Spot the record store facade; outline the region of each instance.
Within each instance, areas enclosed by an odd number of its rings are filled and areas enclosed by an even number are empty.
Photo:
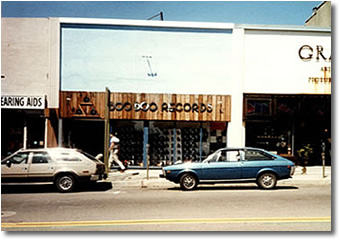
[[[104,152],[104,126],[105,110],[109,112],[110,129],[120,140],[120,159],[129,161],[130,166],[146,167],[147,156],[151,166],[157,167],[172,164],[177,161],[200,160],[219,148],[251,146],[264,148],[293,158],[298,150],[306,144],[311,144],[318,153],[321,141],[326,142],[329,150],[331,145],[331,29],[281,26],[258,26],[215,23],[167,22],[124,20],[53,18],[47,19],[49,55],[47,71],[49,78],[48,86],[40,92],[46,99],[43,116],[46,120],[42,127],[52,131],[45,131],[45,140],[52,139],[44,145],[80,148],[94,155]],[[14,95],[17,89],[6,80],[2,80],[2,95]],[[3,34],[14,21],[7,18],[2,27]],[[1,72],[9,78],[12,73],[7,65]],[[2,52],[11,51],[12,46],[2,43]],[[33,25],[34,20],[21,19]],[[108,100],[105,89],[109,89]],[[315,154],[315,165],[319,159]],[[27,29],[23,29],[25,34],[29,34]]]

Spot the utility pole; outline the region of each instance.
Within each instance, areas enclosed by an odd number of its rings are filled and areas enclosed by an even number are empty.
[[[109,137],[110,123],[109,118],[110,110],[110,91],[107,86],[105,92],[105,114],[104,139],[104,156],[105,172],[107,175],[108,176],[110,166],[108,166],[109,164]]]
[[[326,177],[325,170],[325,142],[322,141],[321,147],[322,151],[321,153],[322,163],[322,175],[324,179]]]

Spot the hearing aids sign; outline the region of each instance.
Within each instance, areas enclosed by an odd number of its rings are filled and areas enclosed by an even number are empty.
[[[42,94],[42,96],[36,96],[16,95],[2,95],[1,98],[1,108],[14,109],[44,109],[45,107],[45,98]]]

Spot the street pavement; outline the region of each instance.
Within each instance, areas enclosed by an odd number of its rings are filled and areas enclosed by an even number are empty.
[[[25,186],[21,188],[9,188],[2,193],[1,203],[2,207],[2,231],[243,231],[332,231],[332,218],[331,167],[326,167],[326,176],[322,178],[322,167],[308,167],[307,174],[302,174],[302,168],[298,167],[292,179],[278,181],[278,191],[259,191],[254,183],[248,184],[221,184],[211,187],[211,185],[199,187],[198,191],[186,192],[180,190],[179,185],[159,177],[161,170],[129,169],[123,173],[116,170],[111,171],[108,179],[98,184],[82,186],[78,191],[66,194],[58,193],[53,186]]]
[[[117,170],[111,170],[108,178],[103,182],[112,182],[113,188],[131,188],[138,189],[142,188],[153,189],[160,189],[179,188],[179,184],[173,183],[163,178],[160,178],[159,175],[163,173],[161,169],[151,169],[148,171],[145,169],[128,169],[123,173]],[[331,184],[331,167],[325,167],[325,176],[323,176],[323,168],[320,166],[313,166],[307,167],[306,175],[302,173],[302,167],[297,166],[295,173],[292,178],[278,181],[278,186],[285,185],[294,186],[294,184],[301,185],[307,184],[311,185],[316,184]],[[216,186],[230,186],[230,184],[216,184]]]

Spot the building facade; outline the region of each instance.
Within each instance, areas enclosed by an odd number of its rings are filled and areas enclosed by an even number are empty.
[[[331,2],[329,1],[324,1],[318,6],[313,9],[313,14],[305,21],[305,25],[307,26],[316,27],[331,27],[332,18],[331,11]]]
[[[200,160],[218,148],[248,146],[261,147],[271,151],[293,157],[304,144],[311,144],[315,149],[315,163],[318,164],[318,154],[321,142],[327,142],[330,150],[331,116],[331,29],[296,26],[263,26],[214,23],[166,22],[121,20],[52,18],[54,19],[2,19],[2,155],[19,147],[60,146],[81,148],[93,154],[104,152],[104,119],[107,110],[110,121],[110,132],[117,134],[121,141],[120,159],[129,161],[130,165],[145,167],[148,158],[152,167],[172,164],[177,161]],[[26,101],[33,97],[44,104],[33,110],[19,103],[22,98]],[[4,129],[17,129],[3,132]]]

